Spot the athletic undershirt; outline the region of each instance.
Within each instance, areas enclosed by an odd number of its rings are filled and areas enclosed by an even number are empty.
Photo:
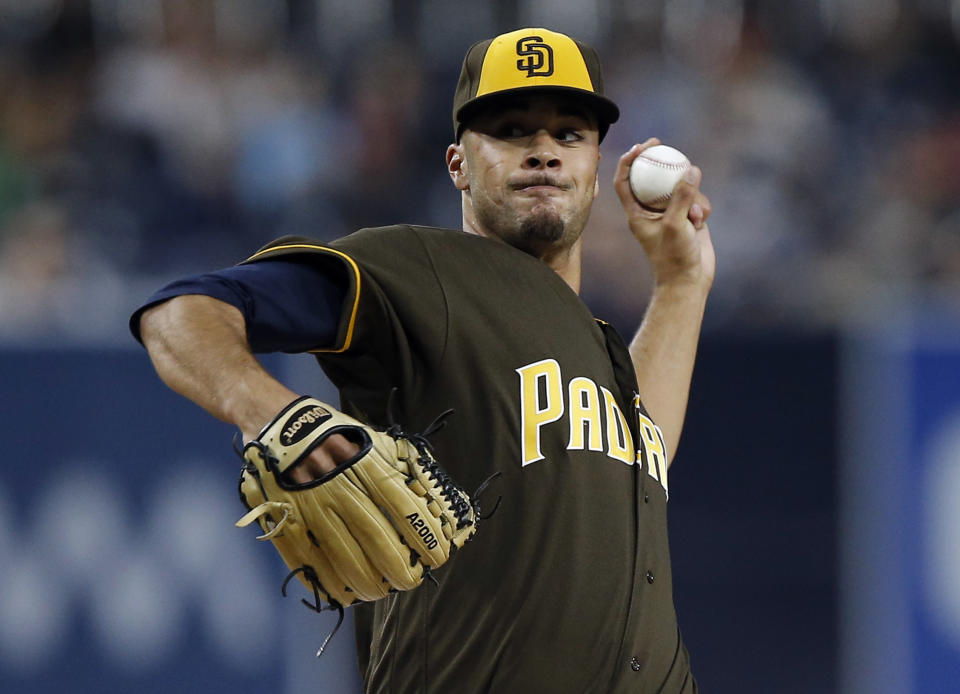
[[[206,295],[236,307],[244,315],[249,345],[254,353],[282,352],[297,353],[330,345],[336,338],[341,309],[348,284],[344,269],[339,263],[312,257],[309,262],[294,258],[278,258],[245,265],[240,265],[176,280],[158,290],[130,317],[130,330],[140,342],[140,316],[149,308],[180,295]]]

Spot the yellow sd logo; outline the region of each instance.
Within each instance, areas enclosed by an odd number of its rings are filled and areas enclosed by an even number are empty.
[[[518,58],[517,65],[518,70],[526,71],[528,77],[546,77],[554,74],[554,56],[552,47],[543,41],[542,36],[528,36],[517,40],[516,50]]]

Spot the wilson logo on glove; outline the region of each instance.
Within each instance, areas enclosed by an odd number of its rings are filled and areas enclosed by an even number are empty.
[[[290,446],[302,440],[320,425],[331,417],[331,413],[320,405],[312,405],[303,408],[294,413],[283,426],[283,430],[280,436],[281,442],[284,446]]]

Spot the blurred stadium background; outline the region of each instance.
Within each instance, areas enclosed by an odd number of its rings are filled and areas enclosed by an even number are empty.
[[[130,312],[154,289],[178,275],[232,264],[283,232],[330,239],[362,227],[405,221],[457,227],[460,207],[443,168],[453,88],[466,45],[520,25],[546,25],[596,44],[604,60],[608,91],[624,113],[604,144],[603,189],[588,231],[584,298],[596,313],[629,333],[642,315],[650,283],[640,250],[628,241],[609,179],[619,152],[652,135],[687,152],[704,170],[720,267],[707,318],[685,437],[672,477],[671,520],[678,612],[703,690],[717,694],[911,694],[958,691],[960,679],[960,26],[959,0],[527,0],[465,3],[446,0],[0,0],[0,437],[6,453],[0,484],[0,689],[5,692],[357,692],[350,631],[341,632],[320,663],[311,656],[333,623],[279,597],[282,566],[247,534],[234,529],[236,460],[228,449],[232,431],[163,388],[125,327]],[[334,398],[307,358],[276,357],[265,360],[293,387]]]

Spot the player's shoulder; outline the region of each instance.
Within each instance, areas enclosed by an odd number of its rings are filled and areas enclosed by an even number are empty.
[[[330,243],[330,247],[345,252],[358,260],[369,259],[381,259],[394,262],[399,261],[441,257],[448,259],[459,254],[476,254],[486,247],[496,248],[505,245],[486,238],[455,229],[411,224],[400,224],[388,226],[364,228]]]
[[[426,265],[442,258],[445,265],[459,257],[469,264],[489,256],[498,262],[533,262],[531,257],[503,243],[481,236],[454,229],[433,226],[406,224],[362,228],[350,234],[331,241],[323,241],[303,236],[284,236],[268,243],[248,258],[245,262],[253,262],[270,258],[298,256],[333,255],[352,260],[363,266],[395,265],[399,264]]]
[[[271,258],[328,251],[330,245],[319,240],[303,236],[286,235],[273,240],[260,248],[242,262],[248,263]]]
[[[287,256],[309,256],[317,254],[351,255],[351,251],[361,251],[385,253],[396,253],[405,245],[410,245],[412,231],[410,225],[391,225],[393,226],[364,228],[345,236],[332,240],[322,240],[306,236],[287,235],[276,238],[260,248],[252,254],[243,262],[247,263]]]
[[[370,245],[394,247],[408,245],[414,248],[422,249],[424,245],[444,244],[455,245],[462,242],[471,235],[459,230],[431,226],[408,224],[398,224],[387,226],[363,228],[330,243],[334,247],[345,247],[365,245]]]

